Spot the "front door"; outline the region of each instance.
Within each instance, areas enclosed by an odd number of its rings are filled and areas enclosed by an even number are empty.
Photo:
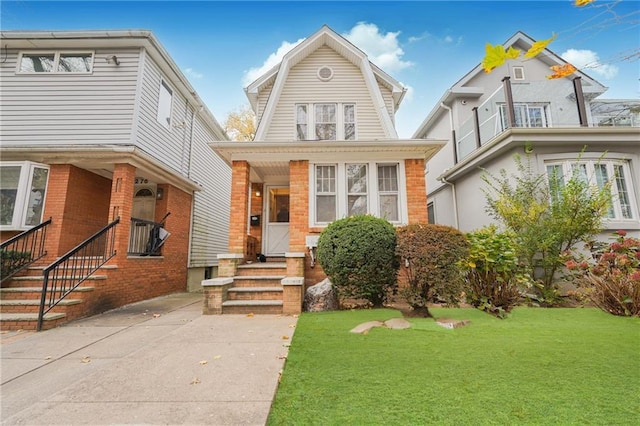
[[[266,186],[266,193],[267,195],[265,209],[265,227],[264,254],[268,256],[283,256],[289,249],[289,187],[285,186]]]

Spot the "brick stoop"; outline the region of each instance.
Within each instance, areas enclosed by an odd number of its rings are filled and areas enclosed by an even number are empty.
[[[239,265],[235,276],[226,280],[233,281],[222,289],[220,313],[225,314],[283,314],[283,288],[281,281],[286,277],[286,262],[257,262]]]
[[[25,270],[3,283],[0,289],[0,330],[4,331],[27,330],[36,330],[44,277],[42,273],[43,267],[33,267]],[[102,275],[98,272],[87,279],[69,295],[44,316],[42,329],[49,329],[78,318],[85,317],[87,307],[82,303],[92,296],[94,288],[91,283],[107,279],[107,275]]]

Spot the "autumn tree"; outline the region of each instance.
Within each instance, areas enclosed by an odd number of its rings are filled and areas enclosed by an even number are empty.
[[[256,121],[254,111],[247,105],[246,105],[230,112],[227,117],[224,123],[224,129],[232,141],[253,141],[256,133]]]

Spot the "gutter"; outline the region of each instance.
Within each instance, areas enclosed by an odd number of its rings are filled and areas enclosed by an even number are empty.
[[[459,229],[458,211],[457,202],[457,197],[455,188],[455,184],[452,183],[447,181],[444,177],[442,177],[437,180],[439,180],[445,184],[450,185],[452,189],[453,208],[454,212],[454,224],[456,229]]]

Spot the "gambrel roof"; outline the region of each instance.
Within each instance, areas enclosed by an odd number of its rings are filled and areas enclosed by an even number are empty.
[[[391,118],[386,109],[378,84],[382,85],[391,91],[394,102],[394,111],[397,109],[404,96],[406,89],[397,81],[369,61],[367,55],[343,37],[325,25],[321,29],[300,43],[285,55],[280,64],[276,66],[245,88],[245,92],[253,109],[257,111],[258,98],[260,91],[272,85],[273,89],[268,100],[257,130],[255,140],[262,140],[272,117],[290,69],[321,47],[328,46],[360,69],[372,98],[386,137],[393,139],[398,137]]]

